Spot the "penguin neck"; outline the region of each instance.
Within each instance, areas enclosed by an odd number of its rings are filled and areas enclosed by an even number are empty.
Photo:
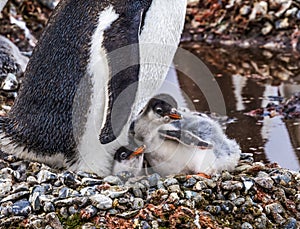
[[[186,11],[186,0],[153,0],[145,16],[145,20],[139,38],[140,62],[139,84],[135,107],[133,111],[133,118],[136,118],[139,112],[146,104],[148,99],[152,97],[161,86],[170,67],[179,43],[181,34],[184,24],[184,19]]]

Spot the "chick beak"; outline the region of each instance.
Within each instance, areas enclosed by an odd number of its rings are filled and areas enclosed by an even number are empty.
[[[139,147],[130,155],[130,159],[131,158],[141,155],[145,151],[146,147],[147,146],[143,145]]]
[[[178,120],[182,119],[182,115],[176,111],[171,112],[169,115],[168,113],[168,117],[174,120]]]

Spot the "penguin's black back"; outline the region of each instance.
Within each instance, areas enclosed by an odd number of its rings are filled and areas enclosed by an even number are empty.
[[[43,154],[62,153],[71,158],[76,148],[76,143],[73,133],[72,113],[73,109],[73,100],[78,94],[77,90],[80,82],[87,72],[87,67],[90,55],[91,40],[97,26],[99,13],[112,4],[121,19],[116,21],[105,31],[104,48],[109,52],[122,46],[138,42],[137,23],[140,23],[141,10],[149,8],[151,1],[116,1],[65,0],[60,2],[49,21],[31,57],[24,75],[24,80],[18,97],[8,117],[1,120],[1,127],[5,134],[12,142],[30,150]],[[139,65],[128,68],[110,79],[110,85],[109,104],[112,105],[117,96],[121,93],[126,84],[138,81]],[[82,107],[82,114],[88,113],[88,102],[90,98],[90,92],[88,87],[91,82],[86,82],[87,87],[79,95],[81,101],[85,102]],[[116,137],[111,131],[111,124],[107,122],[103,131],[105,137],[103,142],[107,143]],[[121,123],[124,125],[130,113],[131,107],[124,107]],[[128,104],[132,105],[135,98],[135,92],[129,99]],[[133,50],[133,58],[139,58],[137,50]],[[110,110],[106,114],[110,116]],[[84,122],[84,114],[82,118]]]

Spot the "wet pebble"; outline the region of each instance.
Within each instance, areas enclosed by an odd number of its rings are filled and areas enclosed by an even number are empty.
[[[89,197],[92,202],[94,206],[101,210],[106,210],[111,208],[112,206],[112,199],[104,195],[101,194],[97,194]]]
[[[157,186],[158,181],[162,178],[161,177],[159,174],[155,173],[153,174],[151,174],[148,178],[149,185],[150,187],[154,187]]]
[[[205,182],[203,181],[198,181],[193,188],[193,190],[198,191],[200,191],[204,189],[207,189],[207,186]]]
[[[163,183],[164,183],[165,187],[168,187],[172,185],[177,185],[178,183],[177,179],[173,178],[168,178],[166,179],[165,179]]]
[[[83,178],[81,182],[82,185],[86,186],[90,186],[102,184],[102,180],[98,179],[88,178]]]
[[[129,189],[127,187],[119,186],[114,186],[110,187],[110,188],[106,190],[101,192],[103,194],[110,197],[111,198],[117,198],[122,196],[126,193],[127,193]]]
[[[54,212],[55,211],[55,207],[54,207],[53,203],[49,202],[45,202],[43,208],[44,211],[47,212]]]
[[[121,179],[117,176],[108,176],[104,178],[103,181],[104,182],[106,182],[112,185],[122,185],[123,183]]]
[[[253,227],[250,223],[246,222],[244,222],[241,227],[241,229],[253,229]]]
[[[31,211],[31,206],[29,201],[25,199],[18,201],[13,204],[12,209],[12,214],[18,216],[28,216],[28,215]]]
[[[232,191],[237,190],[241,190],[244,186],[242,185],[244,184],[238,181],[224,181],[223,183],[222,181],[221,187],[225,190]]]
[[[39,184],[50,181],[55,181],[57,179],[57,175],[47,170],[42,170],[38,173],[37,178],[38,183],[41,183]]]

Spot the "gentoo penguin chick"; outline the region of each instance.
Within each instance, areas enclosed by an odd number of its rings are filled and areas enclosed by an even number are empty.
[[[114,156],[114,163],[112,171],[112,174],[116,175],[120,172],[122,172],[126,171],[130,172],[135,176],[143,175],[142,174],[142,170],[144,157],[145,145],[138,147],[131,145],[126,145],[128,146],[123,146],[119,148],[116,152]]]
[[[135,140],[140,144],[145,143],[147,147],[147,151],[151,151],[151,147],[149,150],[148,146],[151,145],[148,141],[154,137],[153,134],[158,136],[158,129],[164,124],[170,123],[172,121],[176,120],[181,119],[181,115],[177,111],[177,103],[174,98],[167,94],[159,94],[154,97],[150,100],[146,106],[140,113],[138,117],[131,123],[130,131]]]
[[[137,125],[144,123],[155,123],[158,118],[146,114],[151,112],[151,106],[146,107],[146,113],[135,122],[135,134],[143,139],[144,143],[147,147],[145,156],[152,169],[164,176],[181,173],[188,174],[205,173],[210,175],[224,170],[232,170],[238,162],[240,155],[240,148],[236,142],[227,138],[219,124],[206,116],[195,115],[189,112],[182,112],[182,119],[166,124],[162,124],[156,128],[150,129],[150,132],[140,131],[142,127]]]
[[[85,0],[64,0],[59,3],[53,12],[38,43],[35,48],[26,69],[18,98],[7,117],[0,119],[0,129],[1,149],[6,152],[26,159],[39,161],[55,167],[67,167],[72,170],[82,170],[96,173],[101,176],[110,175],[114,159],[114,152],[122,145],[126,145],[129,126],[136,113],[162,84],[177,48],[184,23],[186,8],[186,0],[135,0],[129,1],[109,0],[105,1]],[[162,47],[172,47],[168,52],[162,51]],[[152,51],[154,47],[158,47],[161,52]]]

